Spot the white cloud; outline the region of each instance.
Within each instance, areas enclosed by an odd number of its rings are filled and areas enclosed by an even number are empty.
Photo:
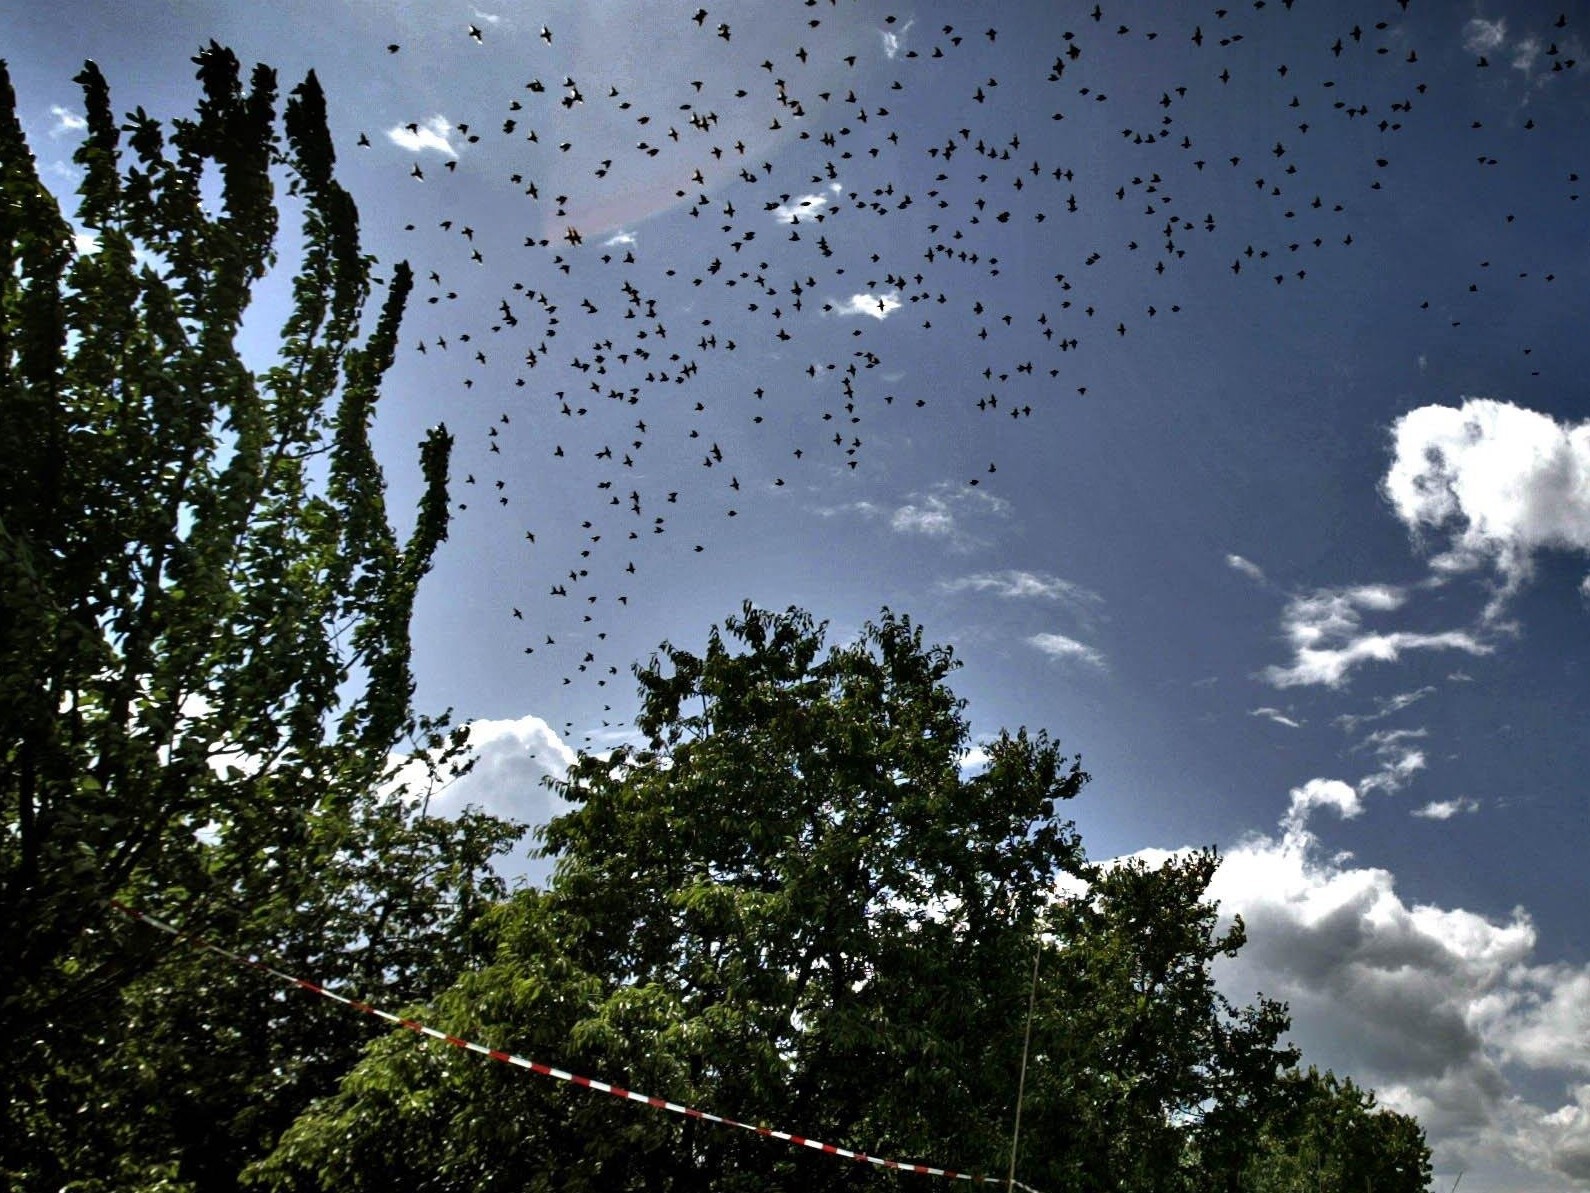
[[[1471,813],[1477,811],[1479,807],[1478,801],[1467,797],[1459,797],[1442,801],[1430,801],[1410,814],[1416,817],[1444,821],[1462,813]]]
[[[990,592],[1003,598],[1037,598],[1097,605],[1102,603],[1102,598],[1097,594],[1081,586],[1052,575],[1012,569],[1001,572],[979,573],[938,582],[937,587],[941,592],[956,593],[967,591]]]
[[[84,132],[88,126],[85,117],[59,105],[51,105],[50,112],[55,121],[50,130],[50,137],[56,137]]]
[[[1394,459],[1380,487],[1397,516],[1417,536],[1446,535],[1445,549],[1430,561],[1438,571],[1452,573],[1493,565],[1505,584],[1486,613],[1493,618],[1507,597],[1531,575],[1533,554],[1547,548],[1590,553],[1590,422],[1569,426],[1541,413],[1491,399],[1469,398],[1459,407],[1428,405],[1401,416],[1392,427]]]
[[[628,231],[620,231],[607,239],[604,243],[604,247],[627,246],[634,246],[637,242],[635,235]]]
[[[1291,790],[1289,808],[1283,822],[1290,830],[1301,831],[1306,824],[1310,814],[1315,808],[1332,807],[1343,820],[1357,817],[1363,809],[1360,793],[1352,786],[1341,780],[1314,778]]]
[[[1249,715],[1264,718],[1281,725],[1292,728],[1300,728],[1302,723],[1288,716],[1278,709],[1271,707],[1262,707],[1250,710]]]
[[[1537,933],[1523,908],[1504,919],[1404,900],[1390,871],[1320,857],[1317,840],[1304,826],[1284,822],[1280,835],[1250,838],[1227,853],[1207,892],[1225,916],[1242,915],[1249,943],[1235,959],[1217,961],[1216,980],[1227,996],[1244,1003],[1257,991],[1288,1001],[1305,1062],[1333,1068],[1377,1090],[1384,1105],[1417,1115],[1429,1134],[1438,1172],[1467,1167],[1475,1187],[1560,1190],[1590,1180],[1590,1084],[1565,1082],[1569,1100],[1557,1107],[1532,1101],[1512,1082],[1510,1065],[1543,1077],[1590,1074],[1590,967],[1532,963]]]
[[[914,23],[914,19],[909,21],[897,32],[890,30],[879,30],[884,52],[888,59],[893,60],[901,52],[904,36]]]
[[[921,504],[908,503],[895,510],[891,516],[890,524],[893,529],[907,533],[917,533],[934,537],[948,536],[954,532],[956,525],[953,513],[942,499],[929,497],[923,500]]]
[[[818,193],[811,193],[789,199],[773,209],[772,213],[777,222],[785,224],[793,224],[809,217],[814,217],[822,211],[828,201],[825,195]]]
[[[1079,641],[1058,633],[1038,633],[1027,638],[1027,643],[1054,659],[1079,661],[1102,670],[1107,668],[1103,655],[1095,649]]]
[[[386,136],[394,145],[411,152],[435,151],[450,157],[458,157],[457,151],[451,143],[452,124],[446,117],[439,114],[415,123],[413,127],[400,125],[387,130]]]
[[[982,544],[982,540],[968,529],[968,523],[1007,515],[1010,502],[977,489],[941,482],[928,492],[912,494],[905,502],[888,513],[890,528],[898,533],[915,534],[941,539],[955,550],[969,550]],[[886,512],[871,503],[859,502],[850,507],[868,515]]]
[[[1393,752],[1405,742],[1426,737],[1428,730],[1421,728],[1388,729],[1373,731],[1351,748],[1354,753],[1369,748],[1381,757]]]
[[[1514,69],[1527,73],[1532,69],[1542,50],[1542,46],[1538,39],[1531,36],[1520,40],[1513,46],[1510,64]]]
[[[476,765],[464,775],[431,791],[426,805],[430,814],[451,818],[470,806],[502,818],[539,827],[569,807],[543,780],[562,778],[577,756],[545,719],[531,715],[509,720],[479,719],[468,723],[470,749]],[[534,882],[544,882],[552,866],[546,861],[525,856],[535,842],[527,838],[512,855],[495,863],[495,868],[506,878],[526,878]],[[427,798],[423,770],[412,764],[398,773],[397,780],[409,782],[414,800]]]
[[[1357,787],[1360,796],[1377,791],[1392,795],[1405,787],[1415,774],[1426,767],[1426,757],[1423,751],[1407,744],[1427,737],[1425,728],[1405,728],[1393,730],[1379,730],[1371,733],[1352,747],[1352,753],[1368,749],[1373,752],[1379,764],[1377,770],[1359,780]]]
[[[1376,790],[1389,794],[1399,791],[1409,782],[1414,774],[1426,767],[1426,760],[1424,752],[1411,748],[1383,758],[1383,764],[1379,770],[1360,779],[1358,785],[1360,795]]]
[[[1251,579],[1263,583],[1266,579],[1265,573],[1258,565],[1238,554],[1228,553],[1225,557],[1225,561],[1228,566]]]
[[[1468,21],[1464,28],[1464,48],[1471,53],[1487,53],[1495,50],[1504,43],[1506,36],[1506,25],[1504,20],[1489,21],[1479,18],[1475,18]]]
[[[902,306],[898,290],[884,293],[863,292],[852,295],[842,302],[828,304],[829,309],[838,316],[869,316],[881,321],[897,310]]]
[[[1435,687],[1427,685],[1418,689],[1383,697],[1375,698],[1376,711],[1368,714],[1341,714],[1333,722],[1348,732],[1354,732],[1358,725],[1382,719],[1396,713],[1435,692]],[[1447,677],[1460,682],[1458,674]],[[1367,741],[1371,741],[1377,736],[1372,733]]]
[[[1322,589],[1290,600],[1283,615],[1283,630],[1294,650],[1294,662],[1286,667],[1272,665],[1264,670],[1264,678],[1277,687],[1308,685],[1341,686],[1355,668],[1368,661],[1395,662],[1404,651],[1424,649],[1458,649],[1474,654],[1488,654],[1492,648],[1464,630],[1424,633],[1402,631],[1383,633],[1363,631],[1363,613],[1397,610],[1405,603],[1406,593],[1402,588],[1379,583],[1338,589]]]
[[[988,766],[992,758],[983,744],[978,743],[970,746],[962,755],[958,761],[958,769],[963,773],[980,770]]]

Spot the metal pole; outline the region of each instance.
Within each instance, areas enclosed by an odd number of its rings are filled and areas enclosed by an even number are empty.
[[[1035,952],[1019,1078],[1009,1166],[1007,1177],[1007,1193],[1013,1193],[1023,1098],[1035,1001],[1039,963],[1041,956],[1041,942],[1034,936]]]

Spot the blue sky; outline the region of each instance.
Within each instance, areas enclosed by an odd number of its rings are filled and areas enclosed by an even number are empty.
[[[455,432],[455,520],[415,621],[418,700],[475,722],[482,765],[446,796],[540,822],[553,808],[537,781],[571,755],[624,740],[635,699],[629,669],[665,639],[691,647],[744,600],[809,608],[842,639],[885,605],[910,614],[965,662],[955,682],[979,735],[1023,724],[1057,733],[1095,778],[1072,811],[1095,858],[1215,843],[1228,855],[1215,894],[1250,925],[1249,950],[1222,975],[1232,995],[1286,997],[1308,1059],[1351,1073],[1427,1123],[1442,1189],[1590,1189],[1590,951],[1584,909],[1590,585],[1590,337],[1584,336],[1590,174],[1585,12],[1491,3],[1103,4],[1006,5],[706,4],[548,3],[534,9],[426,3],[67,3],[0,6],[23,117],[47,178],[68,191],[81,102],[69,80],[86,55],[102,63],[118,107],[182,114],[196,98],[188,57],[212,37],[280,70],[283,89],[317,69],[370,252],[415,263],[419,281],[376,431],[396,510],[417,496],[413,443],[439,419]],[[245,347],[263,353],[282,308],[267,290]]]

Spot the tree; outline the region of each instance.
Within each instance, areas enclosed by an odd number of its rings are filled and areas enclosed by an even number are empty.
[[[668,646],[639,672],[647,747],[580,758],[559,790],[576,807],[544,829],[544,846],[560,858],[549,890],[521,892],[487,918],[497,954],[491,967],[462,977],[431,1011],[451,1031],[685,1102],[784,1124],[879,1155],[915,1154],[1003,1171],[1035,930],[1056,877],[1083,864],[1076,832],[1055,813],[1088,779],[1045,735],[1004,735],[988,746],[989,769],[968,779],[959,770],[969,729],[944,679],[956,665],[948,649],[926,648],[911,621],[886,614],[854,643],[822,654],[823,630],[800,612],[768,613],[750,607],[711,633],[704,656]],[[822,1156],[620,1105],[391,1039],[376,1043],[336,1096],[300,1119],[259,1174],[271,1185],[352,1189],[401,1187],[686,1189],[849,1188],[876,1178]]]
[[[1288,1072],[1280,1096],[1262,1129],[1244,1170],[1242,1188],[1260,1193],[1291,1193],[1294,1189],[1311,1193],[1421,1193],[1429,1187],[1431,1154],[1422,1129],[1413,1117],[1376,1106],[1376,1095],[1328,1071],[1323,1076],[1311,1065],[1306,1072]]]
[[[945,681],[956,665],[950,650],[924,646],[920,629],[887,611],[853,643],[823,652],[823,629],[801,612],[770,613],[750,607],[711,632],[703,656],[669,646],[638,671],[646,746],[580,758],[560,790],[575,808],[546,827],[543,844],[559,858],[548,890],[519,892],[482,921],[494,960],[460,979],[422,1013],[445,1031],[647,1092],[864,1151],[1005,1173],[1034,951],[1042,950],[1019,1175],[1040,1189],[1216,1189],[1244,1129],[1295,1054],[1275,1046],[1288,1021],[1278,1003],[1235,1009],[1211,987],[1209,961],[1242,945],[1241,924],[1221,934],[1203,895],[1218,859],[1210,851],[1151,870],[1138,862],[1105,869],[1087,863],[1074,827],[1056,814],[1089,778],[1045,733],[1001,733],[981,774],[962,772],[969,727]],[[335,1095],[301,1117],[254,1176],[274,1190],[387,1188],[721,1190],[892,1188],[897,1177],[544,1081],[399,1034],[375,1042]],[[1088,894],[1056,901],[1064,877]]]
[[[1231,1189],[1257,1130],[1255,1119],[1278,1097],[1277,1075],[1299,1055],[1278,1043],[1290,1025],[1285,1005],[1261,997],[1253,1005],[1237,1007],[1214,987],[1210,966],[1218,956],[1234,956],[1247,940],[1241,918],[1218,932],[1218,908],[1204,897],[1220,862],[1216,851],[1207,848],[1150,866],[1139,857],[1091,870],[1087,888],[1057,902],[1046,923],[1054,946],[1045,956],[1029,1121],[1034,1130],[1029,1178],[1040,1187],[1079,1190],[1132,1190]]]
[[[0,63],[0,443],[0,1093],[8,1108],[0,1170],[17,1188],[106,1187],[192,1187],[197,1152],[174,1141],[205,1128],[174,1118],[190,1102],[289,1117],[341,1067],[336,1046],[299,1049],[304,1082],[225,1068],[273,1058],[283,1011],[266,1000],[248,1015],[206,1001],[231,984],[167,939],[116,921],[107,904],[119,898],[234,946],[316,961],[320,973],[420,995],[467,952],[466,926],[493,895],[485,864],[517,831],[488,817],[437,823],[389,790],[395,749],[412,749],[436,777],[464,765],[465,734],[412,710],[408,628],[416,588],[446,534],[450,435],[438,425],[419,447],[424,490],[410,535],[398,542],[367,433],[412,282],[407,264],[396,265],[374,329],[359,343],[372,262],[359,248],[357,208],[336,180],[323,93],[313,73],[291,92],[277,130],[275,73],[256,66],[245,88],[236,56],[213,43],[194,59],[202,93],[196,117],[164,127],[140,109],[117,121],[103,75],[89,62],[78,77],[87,110],[75,228],[39,179]],[[278,204],[302,212],[299,264],[276,361],[256,375],[234,346],[255,286],[277,260]],[[392,885],[441,874],[431,895]],[[176,1158],[156,1163],[142,1147],[152,1139]],[[293,1095],[260,1106],[265,1087]],[[183,1052],[203,1041],[209,1060]]]

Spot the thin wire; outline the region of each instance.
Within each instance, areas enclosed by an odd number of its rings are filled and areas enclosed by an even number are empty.
[[[1041,944],[1035,937],[1035,951],[1021,1063],[1020,1069],[1007,1182],[1007,1193],[1015,1187],[1015,1176],[1025,1078],[1027,1069],[1041,949]]]

